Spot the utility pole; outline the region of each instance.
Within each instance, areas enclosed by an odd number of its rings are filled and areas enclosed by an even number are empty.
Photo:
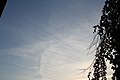
[[[7,0],[0,0],[0,17],[1,17],[4,9],[7,2]]]

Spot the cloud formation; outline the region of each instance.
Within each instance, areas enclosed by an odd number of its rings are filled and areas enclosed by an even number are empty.
[[[86,68],[92,61],[93,55],[88,55],[87,57],[87,49],[89,45],[92,40],[92,26],[97,23],[101,6],[102,1],[100,2],[93,1],[92,3],[88,0],[80,0],[82,1],[77,0],[73,1],[74,0],[58,0],[44,1],[36,0],[36,2],[30,0],[30,2],[24,1],[26,2],[13,0],[8,4],[9,8],[7,9],[6,17],[2,20],[7,24],[1,23],[1,26],[5,26],[0,29],[0,35],[2,34],[1,40],[0,44],[3,45],[0,49],[0,59],[1,57],[0,63],[3,65],[0,68],[4,73],[3,79],[2,80],[8,80],[6,79],[18,80],[40,80],[38,79],[47,80],[76,80],[82,76],[76,75],[80,72],[76,69],[82,68]],[[9,78],[5,79],[5,76],[9,76],[7,77]],[[84,73],[83,77],[86,77]],[[7,15],[7,14],[11,14],[12,15]],[[20,13],[20,11],[22,12],[24,13]]]

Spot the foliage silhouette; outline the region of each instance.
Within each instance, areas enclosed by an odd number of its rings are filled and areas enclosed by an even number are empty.
[[[89,72],[88,76],[89,80],[107,80],[106,76],[107,74],[107,70],[106,72],[107,67],[106,62],[108,60],[110,65],[111,63],[112,65],[111,69],[113,70],[112,80],[120,80],[120,0],[106,0],[105,3],[105,4],[102,11],[102,15],[100,21],[100,23],[98,25],[94,26],[93,25],[94,31],[93,33],[96,33],[97,37],[98,35],[99,40],[97,44],[98,44],[96,51],[95,57],[95,61],[93,65],[93,71]]]

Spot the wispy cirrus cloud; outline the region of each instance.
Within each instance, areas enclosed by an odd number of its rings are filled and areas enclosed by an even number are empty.
[[[90,2],[92,1],[84,0],[80,0],[82,1],[77,0],[73,1],[74,0],[63,0],[57,1],[53,0],[49,1],[43,1],[37,0],[36,2],[32,1],[23,3],[22,0],[18,2],[15,0],[8,5],[9,7],[10,5],[8,12],[10,13],[14,13],[15,15],[11,14],[9,17],[11,18],[6,21],[7,24],[2,24],[2,26],[11,26],[9,27],[2,27],[1,31],[0,31],[4,36],[0,39],[2,39],[1,45],[2,43],[4,46],[0,48],[0,55],[4,58],[1,58],[2,67],[0,69],[3,70],[4,74],[9,77],[8,79],[19,80],[19,79],[26,80],[40,80],[38,79],[47,80],[76,80],[78,76],[79,71],[75,69],[82,68],[86,68],[92,61],[93,55],[88,55],[87,57],[87,49],[89,45],[92,40],[92,26],[97,23],[99,17],[98,11],[98,7],[100,11],[100,3],[98,2],[93,1],[93,3]],[[13,75],[12,78],[8,75]],[[20,14],[20,11],[24,13]],[[20,4],[21,2],[22,6]],[[85,77],[85,75],[82,76]],[[33,9],[32,11],[30,10]]]

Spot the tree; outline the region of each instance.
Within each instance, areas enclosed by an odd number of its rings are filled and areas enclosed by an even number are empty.
[[[106,62],[108,60],[110,65],[111,63],[112,65],[111,69],[113,70],[112,80],[120,80],[120,0],[106,0],[105,3],[104,7],[103,7],[101,19],[100,18],[100,23],[97,25],[92,27],[94,27],[94,34],[95,32],[99,39],[99,40],[97,44],[98,44],[96,51],[95,57],[95,61],[93,65],[93,72],[89,72],[88,76],[89,80],[107,80],[106,76],[107,72],[106,71],[107,67]],[[93,74],[91,78],[91,73]]]

